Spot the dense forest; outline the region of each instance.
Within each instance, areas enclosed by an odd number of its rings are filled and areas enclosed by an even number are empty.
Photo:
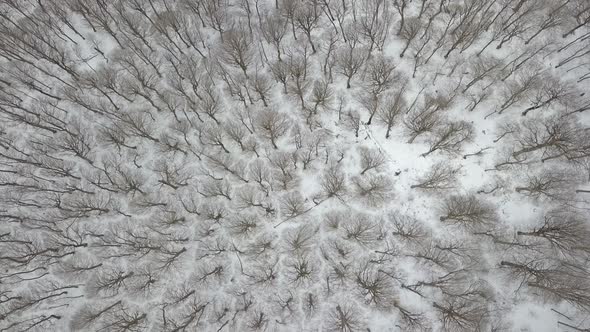
[[[25,331],[470,331],[590,331],[590,7],[586,0],[4,0],[0,2],[0,332]]]

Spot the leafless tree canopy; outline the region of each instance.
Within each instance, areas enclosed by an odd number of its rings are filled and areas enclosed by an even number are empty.
[[[590,113],[590,7],[587,0],[5,0],[0,2],[0,332],[53,331],[217,331],[534,331],[536,317],[551,330],[589,331],[590,327]]]

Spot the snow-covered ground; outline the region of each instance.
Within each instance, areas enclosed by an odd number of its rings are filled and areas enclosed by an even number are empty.
[[[0,331],[587,331],[590,327],[590,192],[590,99],[587,94],[590,80],[590,9],[586,1],[484,0],[183,0],[41,1],[6,1],[0,5]]]

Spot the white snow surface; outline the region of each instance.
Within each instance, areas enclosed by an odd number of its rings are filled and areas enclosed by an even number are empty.
[[[223,0],[40,1],[1,3],[0,118],[0,331],[587,331],[590,327],[590,221],[588,210],[590,159],[589,102],[589,22],[562,38],[589,15],[585,1],[570,0],[560,8],[555,1],[396,1],[366,0],[294,1]],[[371,66],[381,58],[394,64],[391,85],[375,96],[379,110],[369,125],[370,112],[362,98],[372,94]],[[431,107],[438,121],[410,142],[412,116]],[[419,188],[435,167],[458,170],[445,188]],[[467,138],[450,147],[432,149],[450,125],[463,125]],[[279,51],[262,32],[265,22],[276,18],[286,27]],[[363,63],[348,83],[342,65],[351,44]],[[404,100],[389,132],[382,113],[389,100]],[[403,15],[406,26],[420,25],[403,58],[404,33],[398,34]],[[282,64],[289,68],[287,94],[270,67]],[[375,43],[361,33],[363,22],[384,30]],[[560,21],[525,44],[549,15],[558,15]],[[548,222],[556,222],[554,242],[536,232]],[[320,84],[327,84],[329,97],[312,112]],[[295,65],[305,59],[306,69],[299,97]],[[472,86],[479,64],[494,63],[498,64]],[[245,69],[236,60],[232,41],[243,47]],[[465,27],[481,29],[465,42],[457,41]],[[304,17],[315,10],[317,14],[307,37]],[[379,160],[377,167],[365,169],[364,152]],[[538,143],[555,132],[564,133],[561,142]],[[396,225],[397,220],[419,233],[404,235]],[[267,124],[272,115],[278,119],[275,138]],[[530,87],[517,97],[515,93],[531,75]],[[483,93],[490,94],[472,109],[472,99]],[[269,85],[263,94],[256,90],[256,79]],[[520,33],[508,39],[508,30],[518,24]],[[338,39],[334,49],[329,49],[329,34]],[[560,95],[544,104],[550,90]],[[536,188],[532,180],[549,181],[553,181]],[[361,190],[373,180],[374,192]],[[347,119],[356,112],[361,116],[354,123]],[[298,7],[291,22],[290,5]],[[343,11],[342,21],[329,19]],[[461,199],[453,211],[446,208]]]

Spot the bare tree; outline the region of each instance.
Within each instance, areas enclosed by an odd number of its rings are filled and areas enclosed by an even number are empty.
[[[380,54],[374,56],[367,62],[366,66],[367,75],[366,73],[365,79],[368,85],[372,95],[378,96],[383,92],[392,87],[394,83],[402,79],[395,70],[396,66],[392,58]]]
[[[344,173],[338,165],[339,164],[335,164],[328,168],[326,170],[322,176],[320,183],[322,190],[322,194],[325,198],[324,199],[335,197],[342,199],[342,196],[345,195],[347,190],[346,177]],[[319,204],[319,202],[314,201],[314,203]]]
[[[344,118],[344,122],[345,126],[353,130],[354,134],[358,139],[360,129],[361,127],[361,123],[360,114],[356,111],[349,111],[345,113]]]
[[[399,117],[406,108],[406,101],[404,97],[405,90],[402,86],[394,95],[392,95],[385,100],[380,107],[377,114],[381,121],[383,121],[386,126],[386,133],[385,138],[388,139],[392,128],[395,124]]]
[[[289,282],[297,287],[304,287],[312,285],[318,281],[319,274],[321,266],[316,258],[312,256],[300,256],[296,258],[289,259],[285,262],[286,270],[285,276]]]
[[[360,38],[364,39],[367,46],[367,57],[371,57],[374,49],[382,50],[389,31],[392,20],[391,12],[388,7],[388,3],[383,0],[378,0],[376,1],[360,1],[356,7],[355,5],[355,23],[354,25],[355,33],[358,33]],[[349,36],[347,41],[355,37]]]
[[[220,34],[220,38],[223,43],[225,35],[224,33],[228,29],[230,22],[229,14],[227,10],[229,3],[225,0],[206,0],[201,6],[197,6],[203,9],[202,10],[204,21],[208,26],[210,26]]]
[[[271,97],[270,93],[272,89],[272,84],[271,80],[269,76],[258,71],[256,71],[255,75],[250,81],[253,91],[258,95],[258,99],[263,102],[264,107],[268,107],[268,104]]]
[[[398,29],[397,33],[398,37],[401,34],[405,27],[406,18],[405,13],[405,9],[406,11],[409,2],[406,0],[397,0],[393,2],[393,7],[397,10],[400,16],[400,25]]]
[[[309,61],[306,47],[303,47],[302,52],[299,54],[290,53],[288,61],[288,73],[291,80],[288,86],[289,92],[294,94],[299,100],[301,104],[301,108],[304,109],[306,105],[305,103],[305,99],[310,83],[308,77]]]
[[[470,102],[468,109],[469,113],[470,112],[474,111],[477,107],[488,99],[493,94],[494,90],[490,88],[487,89],[476,94],[470,94],[468,98],[469,98]]]
[[[225,132],[215,125],[212,124],[210,125],[203,126],[200,131],[201,137],[203,144],[208,145],[214,146],[219,148],[226,153],[231,153],[226,147],[224,143],[225,139]]]
[[[473,1],[462,6],[456,8],[447,28],[449,27],[451,23],[456,22],[452,29],[446,30],[443,34],[443,38],[447,38],[447,30],[450,34],[449,37],[451,45],[447,52],[445,53],[444,58],[448,58],[451,53],[460,46],[462,51],[466,50],[480,35],[484,30],[486,23],[487,17],[486,13],[492,5],[486,7],[486,3],[478,1]]]
[[[443,161],[444,162],[438,162],[433,165],[426,174],[417,179],[418,183],[410,187],[415,188],[430,190],[435,190],[450,189],[454,188],[457,180],[457,175],[461,168],[455,167]]]
[[[348,90],[351,86],[350,82],[353,77],[357,74],[362,67],[365,62],[367,56],[364,49],[348,46],[337,52],[336,57],[336,62],[337,70],[343,75],[347,78],[346,87]]]
[[[493,227],[493,224],[497,222],[497,218],[495,207],[490,203],[474,195],[454,195],[445,200],[442,210],[443,216],[440,217],[440,220],[445,223],[461,225],[472,230],[477,230],[483,228]]]
[[[222,47],[222,60],[229,65],[239,68],[247,78],[248,76],[248,66],[254,61],[254,53],[252,48],[253,44],[253,38],[247,30],[243,27],[239,26],[225,32]]]
[[[506,260],[501,262],[500,266],[509,270],[511,276],[519,281],[521,286],[520,289],[524,286],[549,300],[558,301],[566,301],[585,310],[590,306],[590,299],[588,291],[590,288],[588,281],[588,274],[586,270],[580,266],[564,260],[540,259],[526,259],[510,261]]]
[[[345,219],[340,226],[343,238],[350,242],[365,246],[374,245],[380,235],[380,230],[376,221],[371,219],[369,215],[356,212],[349,219]],[[361,271],[358,273],[364,273],[366,268],[371,268],[361,262]],[[376,271],[369,271],[370,273]],[[379,300],[376,297],[375,300]]]
[[[337,32],[330,31],[327,35],[327,40],[325,48],[324,46],[325,52],[325,57],[322,66],[322,71],[325,77],[333,84],[333,70],[335,63],[335,52],[337,47],[340,40]]]
[[[246,140],[248,136],[248,129],[242,124],[235,120],[231,120],[226,122],[223,128],[228,138],[232,141],[239,146],[242,151],[246,151]]]
[[[537,30],[525,41],[525,45],[529,44],[529,43],[543,32],[554,29],[562,24],[566,17],[565,12],[567,8],[566,6],[571,1],[565,1],[557,3],[547,3],[547,7],[546,14],[543,19],[538,26],[538,30]]]
[[[369,206],[380,206],[389,199],[391,198],[393,184],[390,177],[383,175],[370,175],[366,177],[359,176],[352,179],[355,194],[361,201]]]
[[[287,88],[287,84],[289,76],[289,65],[286,63],[281,61],[277,61],[270,64],[270,70],[274,79],[278,82],[280,82],[283,86],[283,93],[286,94],[288,93]]]
[[[377,149],[373,149],[362,146],[359,151],[360,161],[360,165],[362,169],[360,174],[363,175],[370,170],[377,170],[386,163],[386,158],[381,151]]]
[[[564,38],[575,33],[579,29],[587,25],[590,21],[590,10],[587,5],[582,1],[573,1],[570,5],[572,9],[572,13],[576,13],[573,16],[573,27],[565,32],[562,36]]]
[[[469,76],[471,79],[465,86],[465,88],[461,91],[464,93],[477,83],[482,81],[488,77],[491,81],[491,85],[495,80],[495,76],[499,70],[501,65],[503,64],[501,60],[491,57],[480,56],[475,59],[470,63],[470,67]]]
[[[304,111],[305,113],[306,121],[311,131],[314,127],[313,125],[314,119],[318,114],[319,111],[332,109],[331,108],[334,97],[334,93],[332,89],[327,81],[321,80],[323,81],[315,81],[312,89],[310,98],[310,102]]]
[[[74,314],[74,318],[71,322],[69,327],[76,331],[85,329],[101,321],[103,316],[109,312],[114,310],[118,310],[120,305],[123,304],[121,300],[99,307],[93,306],[89,304],[83,306]]]
[[[296,13],[301,5],[302,5],[300,1],[283,1],[280,7],[281,15],[285,17],[289,23],[291,27],[292,36],[294,40],[297,40],[295,19]]]
[[[576,136],[581,134],[580,130],[569,119],[560,117],[548,117],[540,121],[533,119],[524,121],[515,136],[518,145],[515,152],[512,154],[515,158],[541,150],[543,158],[553,158],[562,156],[569,151],[576,140]]]
[[[419,18],[415,17],[409,17],[405,23],[405,24],[400,25],[400,31],[399,36],[406,41],[406,43],[400,54],[400,57],[403,58],[406,52],[415,38],[417,37],[420,32],[422,28],[422,22]],[[405,2],[405,0],[400,1]]]
[[[319,6],[317,2],[313,1],[313,2],[300,3],[296,8],[292,19],[297,27],[305,34],[312,49],[312,53],[316,53],[316,48],[313,42],[311,37],[312,31],[316,28],[321,14]]]
[[[159,160],[154,167],[154,171],[156,171],[159,176],[159,180],[158,181],[161,185],[165,185],[175,190],[176,190],[182,187],[188,186],[188,181],[191,177],[190,173],[181,165],[177,165],[166,160]]]
[[[517,236],[524,238],[538,239],[549,245],[558,252],[565,256],[571,256],[576,257],[578,253],[587,253],[590,249],[588,242],[588,236],[590,229],[584,219],[580,216],[566,209],[560,209],[547,212],[542,220],[542,224],[527,231],[518,231]]]
[[[317,235],[318,229],[309,224],[304,224],[292,229],[287,230],[280,236],[284,241],[283,243],[285,250],[294,254],[301,255],[313,252],[313,251],[317,245]]]
[[[371,264],[361,261],[355,280],[357,286],[366,303],[383,308],[396,308],[400,311],[400,315],[404,321],[409,321],[411,325],[418,320],[418,316],[410,312],[398,304],[393,286],[393,278],[389,272],[379,268],[379,265]]]
[[[571,84],[553,76],[545,78],[542,83],[535,96],[531,98],[531,105],[522,112],[522,116],[526,116],[531,111],[539,109],[548,108],[555,103],[568,105],[568,99],[575,99],[575,96],[579,93],[575,87]]]
[[[529,174],[528,173],[526,182],[517,186],[514,190],[517,192],[535,199],[546,198],[550,200],[561,201],[570,201],[574,193],[574,189],[577,178],[571,171],[565,170],[542,170],[541,172]]]
[[[443,303],[435,302],[432,304],[434,308],[440,316],[440,319],[444,328],[448,330],[464,329],[466,328],[476,330],[488,327],[487,326],[487,319],[489,314],[485,302],[478,299],[466,299],[466,298],[450,296],[445,299]]]
[[[424,224],[412,217],[400,213],[396,211],[392,211],[387,214],[387,218],[391,221],[392,231],[392,236],[399,237],[406,241],[410,243],[419,244],[423,241],[426,240],[429,235],[429,231],[425,228]]]
[[[516,79],[507,82],[504,94],[503,102],[497,111],[500,115],[501,114],[510,107],[526,98],[537,88],[538,88],[541,82],[541,75],[536,68],[527,68],[524,72],[520,72]]]
[[[359,312],[358,308],[353,304],[349,301],[342,305],[338,304],[333,308],[331,309],[327,328],[329,331],[340,332],[350,332],[363,330],[362,329],[364,325],[364,320],[363,316]]]
[[[290,218],[294,218],[306,212],[307,208],[306,203],[300,192],[294,191],[288,193],[281,197],[280,202],[281,214],[285,217]]]
[[[227,199],[228,201],[232,201],[232,187],[231,183],[226,180],[219,180],[209,179],[201,183],[197,192],[201,195],[206,198],[214,198],[218,197]]]
[[[370,126],[374,117],[377,113],[379,109],[379,105],[380,101],[379,95],[374,94],[369,92],[361,91],[356,97],[361,107],[369,113],[369,117],[365,124]]]
[[[271,110],[267,110],[260,112],[256,120],[256,124],[262,134],[265,138],[269,139],[274,149],[278,149],[277,142],[282,136],[286,134],[289,128],[290,124],[290,120],[288,116],[284,114],[277,111]]]
[[[284,190],[289,190],[297,179],[297,175],[295,172],[295,165],[293,162],[293,155],[290,153],[279,151],[275,151],[272,153],[267,155],[268,160],[273,167],[273,173],[272,178],[277,185],[276,189],[281,188]]]
[[[278,15],[272,14],[268,14],[263,17],[261,28],[260,26],[262,35],[266,41],[274,47],[277,53],[277,57],[278,61],[282,61],[281,55],[282,53],[282,42],[286,34],[287,30],[287,24],[288,22]]]
[[[415,139],[419,136],[431,131],[439,124],[441,120],[441,116],[436,108],[423,108],[421,109],[416,109],[407,114],[403,121],[404,124],[410,136],[408,143],[413,143]]]
[[[430,144],[429,150],[421,155],[424,157],[435,151],[439,150],[452,153],[456,153],[460,151],[462,144],[471,140],[473,136],[473,127],[471,124],[464,121],[452,122],[444,125],[438,128],[434,131],[434,137],[430,139],[429,146]]]

